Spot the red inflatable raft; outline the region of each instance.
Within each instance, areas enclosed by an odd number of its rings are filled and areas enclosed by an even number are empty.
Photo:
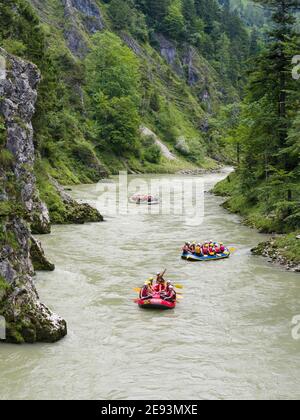
[[[173,302],[167,301],[161,298],[159,294],[155,295],[150,299],[145,300],[141,299],[137,299],[136,303],[138,304],[140,308],[145,309],[152,309],[167,310],[174,309],[176,306],[176,302]]]

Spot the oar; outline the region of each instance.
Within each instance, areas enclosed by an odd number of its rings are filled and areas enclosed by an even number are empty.
[[[230,250],[229,251],[232,253],[236,251],[238,249],[236,248],[232,247],[228,249]]]

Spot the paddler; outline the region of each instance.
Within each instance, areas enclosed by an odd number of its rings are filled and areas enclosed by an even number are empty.
[[[197,256],[201,256],[202,254],[201,245],[202,244],[198,243],[195,248],[195,253]]]
[[[224,253],[226,249],[223,243],[220,243],[220,252],[223,253]]]
[[[213,243],[211,242],[209,245],[209,255],[214,256],[215,254],[215,248]]]
[[[196,244],[194,241],[190,246],[190,251],[193,255],[195,252]]]
[[[156,283],[153,288],[154,292],[160,293],[165,291],[166,287],[166,283],[163,277],[166,271],[166,270],[162,273],[158,272],[156,276]]]
[[[183,253],[184,254],[188,254],[190,251],[190,244],[187,242],[186,242],[182,249]]]
[[[149,280],[147,281],[146,281],[143,287],[140,292],[140,299],[145,300],[151,299],[153,295],[153,291],[151,285],[151,281]]]
[[[168,288],[168,290],[165,295],[164,298],[164,300],[172,302],[175,302],[177,298],[177,295],[173,285],[171,283]]]
[[[208,243],[205,243],[202,248],[202,251],[203,255],[208,255],[209,253],[209,248]]]
[[[215,250],[216,254],[220,254],[221,253],[220,246],[218,243],[215,243]]]

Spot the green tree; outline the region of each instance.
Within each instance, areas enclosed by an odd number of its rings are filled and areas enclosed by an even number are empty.
[[[291,92],[299,89],[291,75],[291,64],[292,56],[297,53],[298,36],[295,30],[295,19],[294,12],[300,8],[300,4],[299,0],[257,0],[257,2],[269,8],[272,12],[273,27],[269,35],[270,41],[268,48],[259,58],[257,64],[258,69],[252,76],[252,80],[251,87],[253,92],[251,96],[253,101],[266,97],[273,110],[273,119],[270,123],[270,129],[275,126],[277,129],[278,148],[282,150],[286,146],[288,135],[288,131],[291,125],[293,114],[295,117],[295,106],[294,97]],[[288,169],[290,165],[288,155],[280,152],[280,156],[277,160],[279,165],[282,164],[284,169]]]
[[[133,9],[134,5],[133,1],[129,0],[112,0],[109,5],[108,10],[109,15],[116,29],[121,30],[131,27],[133,20]]]
[[[169,36],[174,39],[180,39],[182,36],[184,32],[185,27],[185,23],[181,8],[181,1],[179,0],[175,0],[177,1],[173,1],[171,5],[169,6],[167,14],[163,22],[162,27],[163,32],[164,32]]]
[[[93,113],[97,123],[98,129],[99,141],[97,145],[104,148],[112,149],[114,153],[120,156],[127,152],[137,152],[140,146],[139,139],[139,130],[140,120],[138,110],[134,102],[129,96],[125,97],[119,97],[109,98],[100,92],[95,94],[93,100]]]
[[[90,109],[91,115],[96,122],[98,137],[95,142],[99,147],[112,149],[118,155],[128,152],[136,152],[139,147],[139,133],[140,119],[139,115],[140,93],[140,82],[139,61],[131,50],[126,46],[122,42],[117,36],[109,32],[105,32],[96,34],[93,39],[93,46],[86,60],[87,88],[87,92],[90,98]]]
[[[111,98],[114,97],[131,96],[139,102],[139,88],[140,82],[139,61],[131,50],[123,44],[119,37],[109,31],[96,34],[93,38],[93,45],[91,50],[86,59],[86,64],[87,84],[88,92],[92,95],[100,90],[107,96]]]

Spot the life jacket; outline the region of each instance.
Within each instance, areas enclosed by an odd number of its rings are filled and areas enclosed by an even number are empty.
[[[208,255],[209,251],[209,249],[208,248],[203,246],[202,251],[203,255]]]
[[[221,247],[220,245],[220,250],[223,254],[224,253],[226,249],[224,245],[223,245]]]
[[[209,247],[209,253],[210,255],[214,255],[215,253],[215,251],[213,247]]]
[[[143,298],[149,296],[149,291],[148,286],[144,285],[140,292],[140,298]]]
[[[175,290],[171,290],[171,291],[169,290],[166,294],[165,299],[169,300],[170,301],[175,301],[177,296]]]
[[[166,285],[164,284],[157,284],[159,283],[155,284],[153,288],[154,292],[158,293],[162,292],[166,290]]]
[[[195,250],[196,254],[200,255],[201,253],[201,247],[200,246],[196,246]]]

